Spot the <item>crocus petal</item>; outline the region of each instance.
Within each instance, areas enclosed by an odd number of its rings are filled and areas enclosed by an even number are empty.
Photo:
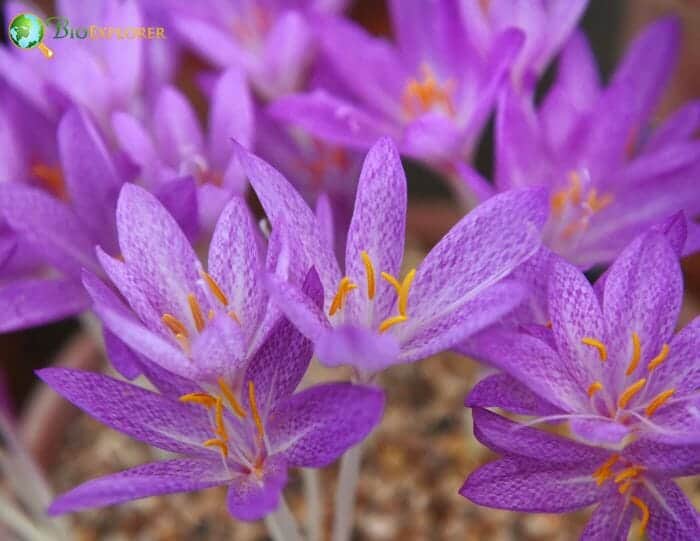
[[[252,143],[254,127],[254,114],[252,98],[243,72],[236,68],[229,68],[221,76],[216,83],[212,97],[209,119],[208,145],[213,167],[223,168],[233,153],[231,137],[245,147],[250,147]]]
[[[14,182],[0,185],[0,215],[5,218],[12,229],[29,243],[51,263],[58,268],[78,277],[83,267],[99,273],[94,256],[93,248],[96,243],[90,236],[76,214],[67,206],[42,191]]]
[[[465,406],[486,408],[491,407],[498,407],[510,412],[528,415],[542,416],[559,414],[563,411],[531,391],[531,390],[508,374],[500,373],[488,376],[480,381],[475,385],[465,401]]]
[[[106,250],[111,251],[116,248],[116,225],[113,218],[116,208],[117,195],[123,181],[96,127],[85,113],[73,107],[64,115],[59,124],[57,137],[62,168],[71,204],[77,214],[90,230],[93,236]]]
[[[220,287],[227,300],[226,310],[233,310],[240,322],[247,341],[251,341],[259,326],[266,304],[266,294],[261,281],[262,261],[258,243],[259,232],[244,200],[235,196],[226,206],[218,220],[209,248],[208,271]],[[215,304],[221,303],[221,299],[212,299]]]
[[[248,63],[245,52],[238,47],[231,34],[215,24],[195,18],[178,16],[173,18],[173,23],[177,32],[185,41],[191,47],[214,64],[220,67],[244,64]],[[202,36],[207,36],[207,39],[202,39]]]
[[[700,365],[697,361],[697,355],[700,348],[700,315],[685,327],[670,340],[668,357],[655,369],[649,383],[648,395],[653,396],[669,388],[674,388],[679,396],[697,391],[700,386]]]
[[[597,506],[590,519],[581,537],[581,541],[597,541],[601,540],[612,541],[627,541],[633,512],[631,506],[625,504],[625,498],[618,494],[612,492],[609,498],[602,499],[601,503]]]
[[[94,310],[106,327],[118,336],[127,346],[166,369],[186,378],[194,379],[198,372],[189,358],[183,354],[179,348],[159,335],[138,321],[114,292],[105,285],[102,281],[86,272],[83,277],[83,283],[94,303]]]
[[[353,366],[368,374],[378,372],[394,364],[401,362],[399,355],[400,351],[399,343],[395,337],[389,333],[381,334],[364,326],[350,325],[341,325],[320,334],[314,341],[316,345],[315,352],[321,362],[327,366],[333,367],[347,365]]]
[[[680,488],[672,480],[660,479],[651,484],[645,484],[643,489],[638,491],[638,496],[649,506],[649,513],[648,536],[653,541],[672,540],[685,541],[693,541],[700,538],[700,521],[698,513]]]
[[[190,355],[197,373],[196,380],[215,383],[218,377],[224,377],[230,380],[233,374],[237,373],[244,366],[245,356],[245,344],[240,325],[227,314],[219,312],[213,319],[209,320],[203,330],[191,339],[191,351]]]
[[[391,284],[380,279],[379,272],[385,272],[397,277],[403,256],[406,212],[406,180],[397,149],[389,138],[381,138],[368,152],[360,176],[353,214],[348,233],[346,248],[346,274],[356,284],[360,284],[361,295],[350,295],[347,301],[347,309],[351,310],[355,317],[367,322],[372,328],[388,316],[395,301],[395,290]],[[367,283],[366,270],[361,254],[364,250],[368,254],[376,273],[376,289],[374,302],[366,302]]]
[[[515,190],[497,195],[480,205],[461,220],[430,252],[419,267],[408,297],[409,311],[415,314],[415,324],[427,327],[437,320],[458,309],[465,303],[510,273],[514,268],[536,252],[540,244],[539,230],[543,225],[547,212],[546,195],[544,191],[537,189],[525,190]]]
[[[194,178],[190,176],[172,179],[160,185],[153,192],[158,199],[175,220],[187,238],[193,240],[197,238],[200,230],[200,218],[198,210],[199,204],[199,192]]]
[[[165,158],[167,163],[177,167],[181,161],[203,152],[203,137],[200,125],[194,111],[187,100],[179,91],[172,87],[166,87],[161,90],[155,105],[153,123],[155,141],[160,151]]]
[[[693,100],[683,106],[669,117],[660,127],[656,129],[645,147],[652,150],[657,149],[676,142],[690,139],[700,126],[700,100]]]
[[[435,112],[422,115],[405,126],[399,144],[403,154],[432,163],[441,163],[457,157],[458,158],[466,154],[469,150],[465,146],[465,139],[462,132],[458,130],[453,120],[440,113]]]
[[[158,155],[150,135],[144,128],[136,118],[129,114],[121,112],[116,112],[112,117],[112,123],[114,135],[120,146],[134,163],[142,167],[146,167],[159,161]]]
[[[77,314],[89,307],[90,301],[79,281],[71,279],[23,279],[3,284],[0,288],[0,305],[3,314],[0,320],[0,332],[9,332],[41,325],[52,322]]]
[[[606,344],[607,340],[605,325],[601,308],[592,287],[581,271],[561,258],[557,258],[552,264],[548,293],[548,303],[553,333],[563,367],[578,384],[582,393],[594,381],[603,379],[603,383],[608,383],[610,370],[607,366],[616,359],[603,360],[599,351],[595,348],[582,342],[584,338],[591,338]]]
[[[606,278],[603,303],[603,311],[608,329],[609,353],[613,359],[620,359],[617,368],[617,379],[622,379],[629,360],[632,356],[632,333],[637,332],[641,345],[641,361],[635,371],[645,371],[649,361],[658,355],[663,344],[669,341],[677,321],[683,294],[683,279],[676,253],[662,234],[653,231],[639,237],[623,251],[611,267]]]
[[[274,453],[280,453],[292,466],[309,467],[324,467],[330,464],[348,449],[363,440],[372,430],[382,417],[384,405],[384,396],[382,391],[374,388],[346,383],[330,383],[316,386],[301,392],[278,404],[272,413],[269,435]]]
[[[570,428],[574,436],[581,441],[585,442],[592,445],[601,445],[616,446],[621,444],[623,439],[631,432],[630,428],[620,423],[615,422],[608,419],[582,419],[572,419],[570,423]]]
[[[639,439],[625,448],[625,456],[636,463],[641,464],[655,473],[669,478],[696,475],[700,474],[700,443],[689,445],[671,445],[661,442]]]
[[[323,90],[316,90],[308,94],[296,94],[285,96],[279,99],[268,108],[269,113],[277,119],[297,124],[312,134],[334,143],[359,149],[369,148],[376,140],[385,135],[399,135],[398,128],[393,127],[384,120],[354,105],[350,102],[332,95]]]
[[[60,395],[98,420],[114,429],[153,446],[177,453],[206,457],[216,457],[215,451],[205,448],[200,444],[211,437],[211,425],[206,411],[200,406],[182,403],[173,398],[168,398],[127,383],[97,373],[61,368],[48,368],[37,371],[37,375]]]
[[[591,469],[577,464],[560,464],[554,465],[544,464],[538,459],[528,459],[512,455],[480,467],[469,476],[460,490],[461,495],[477,504],[497,508],[517,511],[558,513],[571,511],[590,505],[600,498],[601,489],[597,486],[591,475]]]
[[[200,459],[177,459],[145,464],[134,468],[86,482],[57,498],[50,506],[48,512],[51,516],[88,509],[113,505],[145,497],[198,490],[224,484],[230,479],[231,475],[217,458],[212,456],[212,460]]]
[[[291,321],[286,318],[280,318],[247,366],[243,387],[247,386],[247,381],[252,381],[255,386],[256,396],[264,414],[280,400],[292,394],[301,381],[307,370],[313,353],[313,343],[299,332]],[[323,294],[317,274],[310,270],[301,291],[318,307],[323,303]]]
[[[238,156],[255,192],[274,228],[284,226],[294,231],[302,252],[299,256],[304,258],[307,268],[314,266],[319,275],[326,295],[332,295],[340,279],[340,271],[334,254],[330,246],[326,246],[321,240],[318,229],[318,223],[313,212],[299,194],[283,176],[268,164],[239,146]]]
[[[178,318],[190,329],[195,330],[195,325],[188,301],[188,295],[199,291],[196,285],[200,277],[200,264],[188,240],[173,218],[153,195],[131,183],[122,188],[117,207],[117,223],[121,251],[130,273],[142,286],[155,310],[161,314],[169,313]],[[205,299],[199,298],[200,304]]]
[[[262,476],[258,477],[254,474],[237,476],[231,482],[227,497],[227,507],[232,516],[240,520],[249,521],[259,520],[278,507],[280,496],[287,482],[287,466],[284,460],[279,457],[271,457],[265,461],[262,471]]]
[[[609,455],[608,451],[576,442],[569,439],[534,428],[520,425],[501,416],[481,408],[473,408],[474,434],[480,442],[496,452],[540,461],[540,466],[544,462],[559,464],[574,464],[582,468],[588,467],[590,481],[594,481],[590,475]]]
[[[109,360],[118,373],[128,380],[133,380],[142,373],[139,356],[132,350],[113,333],[108,329],[104,329],[103,333],[106,353]]]
[[[406,362],[418,360],[448,349],[462,342],[469,337],[493,324],[505,316],[521,303],[526,296],[527,291],[523,285],[515,282],[501,282],[493,285],[473,299],[466,302],[459,308],[434,319],[429,326],[423,326],[411,332],[409,319],[406,330],[399,328],[397,336],[401,338],[401,361]]]
[[[471,353],[500,369],[504,370],[526,386],[537,395],[566,411],[580,411],[588,408],[588,397],[562,362],[561,357],[553,348],[544,341],[525,333],[516,333],[502,329],[493,329],[489,334],[488,339],[471,343]]]

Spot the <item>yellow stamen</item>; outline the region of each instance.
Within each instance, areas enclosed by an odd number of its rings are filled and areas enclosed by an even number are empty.
[[[211,292],[219,301],[223,306],[227,306],[229,302],[227,297],[221,289],[218,284],[211,275],[206,272],[202,271],[200,273],[202,277],[206,283]]]
[[[381,276],[388,282],[393,286],[398,296],[400,293],[402,285],[401,284],[395,277],[390,274],[385,272],[381,272]]]
[[[640,360],[641,356],[641,346],[639,337],[638,333],[634,332],[633,331],[632,336],[633,351],[632,358],[625,373],[628,376],[632,374],[635,370]]]
[[[251,412],[258,434],[260,441],[264,440],[265,435],[264,428],[260,414],[258,408],[256,400],[254,383],[250,380],[248,383],[248,390],[249,400]]]
[[[665,402],[675,394],[675,390],[674,388],[663,391],[655,396],[650,402],[645,409],[645,414],[648,418],[655,413]]]
[[[342,278],[339,284],[337,292],[332,302],[331,306],[329,310],[329,315],[332,316],[339,310],[342,309],[345,299],[349,293],[353,290],[357,288],[357,285],[352,282],[348,276]]]
[[[239,403],[230,387],[225,380],[221,377],[217,378],[217,382],[222,393],[228,402],[234,412],[238,417],[242,418],[246,418],[246,412]]]
[[[223,402],[221,398],[217,396],[215,404],[215,416],[216,434],[220,436],[224,441],[228,441],[228,436],[226,428],[224,421],[223,408]]]
[[[175,337],[176,341],[180,344],[181,348],[187,353],[189,353],[189,341],[187,336],[188,335],[179,333],[175,335]]]
[[[367,291],[368,299],[372,300],[375,294],[376,288],[375,275],[375,271],[370,257],[368,253],[363,250],[360,255],[365,267],[366,276],[367,282]]]
[[[188,296],[188,301],[190,308],[195,324],[195,326],[198,332],[201,332],[205,326],[205,320],[202,314],[201,308],[196,297],[192,292]]]
[[[642,514],[640,525],[641,533],[644,533],[648,524],[650,515],[648,506],[640,499],[634,496],[630,496],[630,501],[639,508]]]
[[[406,85],[403,96],[403,104],[404,108],[409,114],[416,115],[430,110],[433,106],[438,105],[442,106],[449,115],[454,115],[455,111],[451,96],[454,86],[454,81],[448,80],[442,87],[437,80],[431,69],[426,63],[421,66],[422,76],[422,80],[412,79]]]
[[[642,378],[625,389],[619,398],[618,403],[619,408],[625,408],[628,404],[631,399],[643,388],[646,383],[646,378]]]
[[[628,479],[622,483],[619,487],[618,490],[620,494],[624,494],[628,491],[632,484],[632,479]]]
[[[597,485],[600,486],[612,475],[611,469],[619,459],[621,457],[617,454],[612,454],[609,459],[605,462],[594,472],[592,476],[596,481]]]
[[[232,310],[227,313],[227,315],[230,317],[238,324],[240,325],[241,324],[240,320],[237,315],[233,310]]]
[[[571,171],[570,176],[570,182],[571,186],[569,190],[569,196],[574,204],[579,204],[581,200],[581,181],[579,173],[576,171]]]
[[[184,395],[178,398],[181,402],[198,404],[208,408],[214,407],[216,404],[216,398],[206,393],[196,392]]]
[[[182,335],[186,337],[188,333],[186,328],[184,324],[179,320],[170,314],[166,313],[161,318],[164,324],[176,335]]]
[[[210,321],[214,319],[215,315],[215,311],[212,309],[211,308],[208,312],[207,317]]]
[[[668,344],[664,343],[661,350],[659,354],[650,361],[647,368],[649,372],[651,372],[656,369],[659,365],[665,361],[668,356],[670,349]]]
[[[551,199],[551,207],[554,214],[560,216],[566,204],[568,197],[568,193],[565,189],[554,193]]]
[[[594,188],[590,190],[588,195],[587,202],[590,208],[594,212],[598,212],[608,206],[614,199],[611,194],[605,194],[599,197],[597,194],[597,190]]]
[[[580,340],[584,344],[593,347],[597,349],[600,357],[600,360],[604,362],[607,358],[607,349],[605,345],[600,341],[594,338],[590,337],[585,337]]]
[[[407,316],[407,310],[408,296],[411,284],[415,277],[416,271],[415,269],[411,269],[404,278],[403,282],[402,282],[398,297],[398,308],[399,314],[403,316]]]
[[[603,384],[599,381],[594,381],[589,387],[587,391],[588,396],[591,397],[597,392],[603,389]]]
[[[632,479],[638,476],[644,469],[642,466],[631,466],[621,471],[615,476],[614,481],[616,483],[620,483],[628,479]]]
[[[226,442],[219,439],[213,438],[215,439],[210,439],[203,442],[202,445],[206,447],[210,447],[214,446],[219,448],[224,458],[228,458],[228,446]]]
[[[381,334],[386,331],[393,326],[399,323],[405,322],[409,318],[400,314],[396,316],[390,317],[381,322],[378,329]]]

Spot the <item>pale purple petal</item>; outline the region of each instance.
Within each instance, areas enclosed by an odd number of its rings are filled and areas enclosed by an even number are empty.
[[[215,456],[210,459],[179,459],[149,463],[124,471],[89,481],[58,497],[51,505],[48,510],[49,515],[54,515],[117,504],[141,498],[180,492],[190,492],[224,484],[231,478],[231,474]]]
[[[380,272],[386,272],[394,276],[398,275],[403,257],[406,213],[406,179],[397,149],[389,138],[382,138],[368,152],[360,176],[352,219],[348,233],[346,248],[346,274],[354,283],[359,285],[359,295],[349,295],[346,308],[357,318],[365,321],[373,327],[390,315],[395,299],[395,291],[392,285],[379,276]],[[366,301],[367,283],[366,271],[361,254],[363,250],[367,253],[375,269],[376,281],[376,295],[372,302]]]
[[[670,478],[696,475],[700,474],[700,443],[688,445],[671,445],[646,439],[639,439],[625,448],[625,457],[634,462],[643,465],[655,474]]]
[[[513,413],[538,416],[542,416],[560,414],[562,410],[553,405],[543,398],[533,393],[530,389],[508,374],[504,373],[499,373],[488,376],[477,383],[470,392],[465,402],[465,406],[486,408],[491,407],[497,407]]]
[[[658,479],[651,485],[647,485],[642,489],[637,491],[638,496],[649,506],[649,514],[648,535],[651,541],[663,541],[667,540],[682,541],[696,541],[700,536],[700,519],[697,511],[679,487],[672,480]]]
[[[615,492],[611,492],[611,496],[602,500],[600,504],[595,509],[581,537],[581,541],[627,541],[628,535],[633,513],[632,506],[625,504],[625,498]]]
[[[118,373],[128,380],[133,380],[142,373],[141,362],[138,354],[132,350],[111,331],[105,327],[103,334],[107,357],[112,365]]]
[[[232,516],[240,520],[249,521],[259,520],[278,507],[281,494],[287,482],[287,466],[284,460],[278,457],[270,457],[265,461],[260,477],[253,474],[239,476],[232,479],[227,496],[227,507]]]
[[[378,389],[346,383],[331,383],[312,387],[297,394],[278,404],[271,414],[271,422],[269,428],[269,435],[274,453],[280,453],[292,466],[309,467],[324,467],[330,464],[347,450],[364,439],[381,419],[384,406],[384,396],[382,391]]]
[[[246,148],[251,146],[254,133],[254,114],[252,98],[243,72],[236,68],[229,68],[221,76],[216,83],[211,101],[211,109],[209,115],[208,146],[213,167],[224,168],[233,153],[232,137]]]
[[[387,367],[401,362],[400,355],[400,345],[396,338],[390,333],[379,333],[364,326],[348,324],[339,326],[321,333],[314,341],[316,346],[315,352],[322,364],[332,367],[346,365],[353,366],[368,374],[379,372]]]
[[[572,419],[569,426],[572,433],[577,439],[591,445],[611,446],[617,446],[621,444],[623,439],[630,434],[631,429],[623,424],[607,419],[595,419],[579,418],[577,419]]]
[[[667,359],[656,368],[649,380],[648,396],[654,396],[658,393],[673,387],[678,395],[695,392],[700,388],[700,364],[697,359],[698,351],[700,351],[700,316],[697,317],[672,338],[669,345],[669,353]]]
[[[199,199],[199,191],[196,183],[193,177],[187,176],[180,178],[176,178],[159,185],[157,189],[153,190],[154,194],[174,219],[187,238],[191,240],[195,240],[200,232]]]
[[[203,152],[203,136],[200,125],[195,112],[185,97],[179,91],[172,87],[166,87],[161,90],[155,105],[153,121],[154,136],[157,147],[167,163],[177,168],[181,162]]]

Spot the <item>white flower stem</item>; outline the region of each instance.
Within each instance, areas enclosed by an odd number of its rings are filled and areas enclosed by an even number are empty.
[[[295,518],[289,509],[285,501],[283,496],[281,496],[279,506],[277,510],[269,514],[265,518],[265,522],[273,541],[305,541],[301,535]]]
[[[321,537],[322,518],[323,508],[322,497],[320,487],[320,481],[319,470],[311,468],[304,468],[302,471],[305,495],[307,506],[307,537],[309,541],[320,541]]]
[[[332,541],[349,541],[352,531],[357,486],[359,479],[360,466],[364,445],[360,443],[345,453],[342,458],[340,468],[338,485],[336,494]]]

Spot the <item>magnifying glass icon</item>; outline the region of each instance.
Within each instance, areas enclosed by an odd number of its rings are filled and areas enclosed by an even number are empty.
[[[38,48],[45,57],[49,60],[54,55],[53,51],[43,43],[45,29],[42,20],[38,17],[30,13],[21,13],[14,17],[10,23],[8,30],[8,34],[11,42],[20,49],[27,49]]]

